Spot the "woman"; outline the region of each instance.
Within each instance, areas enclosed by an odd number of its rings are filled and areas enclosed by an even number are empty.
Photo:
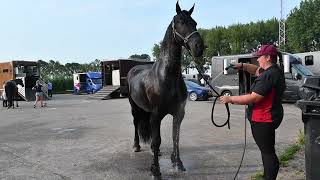
[[[44,98],[43,94],[44,95],[42,90],[42,86],[39,80],[38,81],[37,79],[36,84],[32,89],[33,90],[36,92],[35,97],[36,95],[36,100],[34,104],[34,108],[36,108],[37,102],[41,101],[40,102],[41,107],[43,107],[43,96]]]
[[[275,180],[277,176],[279,168],[279,161],[275,151],[275,129],[278,128],[282,121],[283,117],[283,108],[281,102],[282,95],[285,89],[285,81],[283,72],[277,64],[277,55],[282,59],[281,53],[278,52],[275,46],[271,45],[263,45],[258,52],[253,54],[258,57],[259,68],[257,65],[243,63],[234,65],[237,69],[241,69],[250,73],[258,76],[253,83],[251,87],[251,93],[239,96],[221,96],[220,99],[222,103],[231,103],[243,105],[248,104],[248,119],[250,120],[253,137],[261,152],[264,171],[264,179],[269,180]]]
[[[3,84],[3,89],[2,93],[1,97],[2,96],[3,103],[3,107],[7,107],[8,106],[7,97],[5,91],[5,80]]]

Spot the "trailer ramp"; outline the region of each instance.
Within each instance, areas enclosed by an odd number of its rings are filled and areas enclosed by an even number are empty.
[[[120,86],[113,86],[109,85],[111,86],[105,86],[100,90],[96,93],[90,96],[90,99],[107,100],[113,98],[120,97]]]

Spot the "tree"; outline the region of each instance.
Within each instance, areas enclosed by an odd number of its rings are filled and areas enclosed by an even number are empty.
[[[71,76],[75,73],[77,73],[81,72],[82,66],[81,64],[77,63],[76,63],[72,62],[74,63],[67,63],[65,64],[65,68],[67,76],[73,77]]]
[[[308,0],[304,1],[301,1],[300,6],[293,9],[289,15],[286,22],[287,32],[287,37],[288,47],[290,51],[295,53],[302,52],[312,51],[316,51],[320,50],[320,0]]]
[[[161,44],[163,42],[158,43],[160,44],[154,44],[154,46],[152,50],[153,51],[152,54],[154,59],[157,60],[158,60],[160,56]]]
[[[148,54],[144,54],[138,55],[139,54],[136,54],[132,55],[128,58],[135,59],[142,59],[150,61],[151,59],[151,58]]]

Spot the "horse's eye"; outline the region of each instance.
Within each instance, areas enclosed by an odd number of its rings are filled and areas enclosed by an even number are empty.
[[[184,24],[184,21],[182,17],[179,17],[178,20],[179,23]]]

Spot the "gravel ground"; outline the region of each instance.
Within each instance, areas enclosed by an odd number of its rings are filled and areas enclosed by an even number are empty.
[[[150,179],[149,164],[152,158],[149,145],[143,145],[143,151],[138,154],[132,152],[133,127],[129,104],[127,99],[116,99],[104,101],[89,100],[87,96],[55,95],[53,100],[48,102],[48,107],[33,109],[33,102],[21,102],[20,108],[8,110],[0,107],[0,179],[14,180],[19,179],[35,179],[39,180],[52,179],[58,180],[105,179],[119,180],[128,179]],[[244,110],[242,106],[231,105],[231,130],[213,127],[208,117],[211,110],[211,101],[187,102],[185,119],[182,125],[180,146],[182,159],[187,169],[185,173],[175,172],[172,168],[170,162],[170,155],[172,147],[172,119],[168,115],[164,120],[162,126],[162,141],[161,150],[163,154],[160,159],[161,169],[165,180],[177,179],[200,179],[227,180],[232,179],[241,157],[244,137]],[[303,126],[301,119],[301,111],[292,104],[286,104],[284,121],[277,131],[276,147],[278,154],[296,141],[299,131]],[[246,154],[237,180],[247,180],[258,171],[262,169],[260,153],[252,137],[249,125],[248,125]],[[296,173],[300,168],[303,173],[304,163],[299,160],[304,160],[303,151],[301,157],[293,160],[288,167],[281,169],[278,179],[302,179],[305,177]],[[217,103],[215,117],[219,124],[225,121],[225,111],[223,105]]]

